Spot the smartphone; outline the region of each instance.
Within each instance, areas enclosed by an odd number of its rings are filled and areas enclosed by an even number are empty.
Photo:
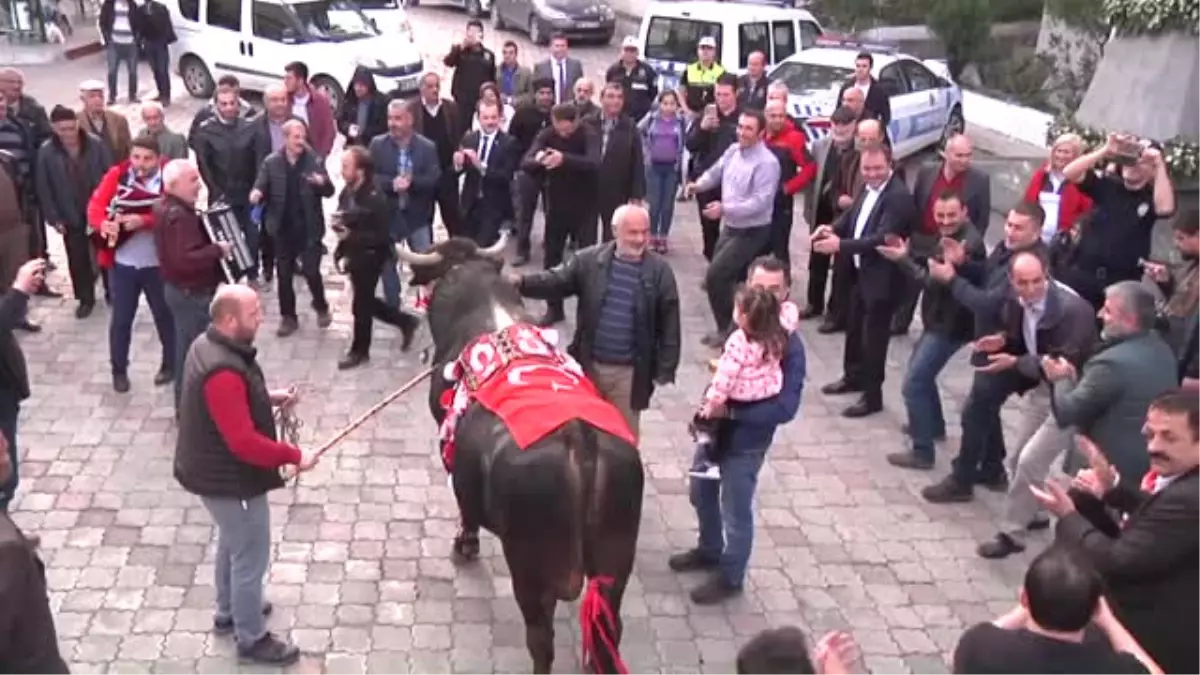
[[[710,103],[705,106],[703,113],[704,117],[716,119],[718,116],[718,112],[717,107],[715,103]]]

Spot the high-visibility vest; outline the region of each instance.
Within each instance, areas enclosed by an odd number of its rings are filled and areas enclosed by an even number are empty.
[[[699,113],[704,106],[714,102],[714,88],[720,77],[727,72],[721,64],[714,62],[712,66],[706,69],[698,60],[686,66],[685,72],[687,84],[686,91],[686,102],[688,109],[695,113]]]

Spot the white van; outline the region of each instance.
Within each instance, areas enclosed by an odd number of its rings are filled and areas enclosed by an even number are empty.
[[[168,4],[178,41],[170,47],[171,59],[191,96],[206,98],[212,95],[217,80],[228,73],[237,76],[243,89],[260,92],[272,84],[282,82],[286,64],[299,60],[309,67],[311,84],[325,92],[338,107],[356,67],[365,66],[371,71],[380,92],[416,92],[423,66],[421,54],[411,39],[397,40],[395,34],[386,34],[351,0],[176,0]]]
[[[383,34],[397,35],[411,42],[415,41],[411,23],[402,0],[356,0],[356,3],[367,17],[374,21]]]
[[[703,0],[657,1],[651,2],[642,18],[639,34],[639,47],[642,58],[659,72],[659,91],[675,88],[687,65],[697,60],[697,45],[701,37],[714,37],[717,47],[716,60],[730,72],[740,74],[745,71],[750,53],[760,51],[766,55],[768,69],[802,49],[812,46],[823,31],[819,23],[809,11],[795,8],[790,0],[731,1]]]

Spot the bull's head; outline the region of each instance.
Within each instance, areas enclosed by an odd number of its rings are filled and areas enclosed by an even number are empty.
[[[504,261],[502,256],[507,244],[507,233],[503,233],[497,242],[489,247],[482,248],[469,238],[453,237],[437,244],[427,253],[418,253],[411,251],[406,244],[397,244],[397,254],[400,260],[409,264],[413,272],[412,283],[416,285],[427,285],[441,278],[452,269],[470,261],[486,260],[495,264],[498,270],[503,266]]]

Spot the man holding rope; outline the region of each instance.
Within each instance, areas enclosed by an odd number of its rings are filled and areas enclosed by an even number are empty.
[[[182,367],[183,379],[174,475],[184,489],[200,497],[219,533],[214,577],[218,600],[213,629],[220,633],[234,633],[240,659],[278,666],[289,665],[299,659],[298,647],[269,633],[264,622],[272,607],[263,601],[263,584],[270,558],[270,515],[266,493],[284,485],[279,468],[293,464],[297,473],[309,470],[317,463],[317,454],[304,455],[299,448],[278,441],[274,409],[296,405],[295,390],[269,390],[255,356],[254,339],[264,316],[257,292],[244,285],[223,285],[216,291],[210,308],[211,326],[194,341]]]

